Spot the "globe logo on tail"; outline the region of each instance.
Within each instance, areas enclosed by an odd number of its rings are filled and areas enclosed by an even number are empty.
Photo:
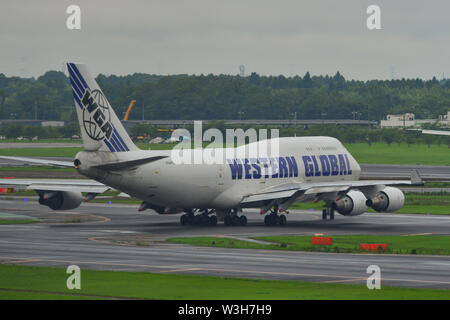
[[[109,130],[104,130],[107,125],[109,128],[110,119],[110,115],[109,104],[106,98],[100,90],[94,90],[90,93],[90,97],[87,90],[85,94],[85,98],[83,98],[83,103],[85,107],[83,110],[83,121],[84,129],[87,135],[92,139],[98,141],[103,139],[107,134]]]

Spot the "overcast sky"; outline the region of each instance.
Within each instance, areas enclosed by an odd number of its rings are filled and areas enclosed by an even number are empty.
[[[38,76],[49,70],[61,70],[64,61],[86,62],[93,74],[128,74],[136,72],[163,74],[221,74],[238,74],[240,64],[245,66],[246,75],[252,72],[269,75],[303,75],[307,71],[314,75],[325,74],[334,75],[338,70],[348,79],[383,79],[409,77],[442,78],[443,73],[450,77],[450,1],[446,0],[387,0],[344,0],[271,0],[188,0],[184,1],[166,0],[87,1],[81,0],[29,0],[0,0],[0,74],[25,76]],[[81,6],[81,30],[67,30],[66,25],[66,9],[71,3]],[[380,5],[382,30],[368,30],[366,26],[366,9],[371,4]]]

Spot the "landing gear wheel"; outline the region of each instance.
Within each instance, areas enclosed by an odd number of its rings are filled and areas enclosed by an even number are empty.
[[[330,211],[330,220],[334,220],[335,212],[332,208]]]
[[[209,219],[209,223],[211,226],[215,226],[217,225],[217,221],[218,221],[216,216],[214,215],[212,216],[210,216]]]
[[[247,220],[246,216],[243,215],[239,217],[239,222],[241,226],[243,226],[247,225]]]
[[[237,215],[233,215],[235,216],[232,216],[232,220],[231,221],[233,226],[238,226],[240,224],[240,220],[238,216]]]
[[[323,209],[322,212],[322,220],[327,220],[327,209]]]
[[[278,222],[280,226],[285,226],[287,222],[286,216],[283,214],[282,213],[279,217]]]
[[[193,225],[195,220],[195,216],[192,214],[187,214],[186,216],[186,220],[188,225]]]
[[[201,215],[195,215],[193,220],[193,224],[196,225],[201,225],[202,223],[202,219]]]
[[[186,214],[182,214],[184,215],[181,215],[180,220],[180,224],[183,225],[183,226],[188,224],[188,220]]]
[[[272,214],[267,215],[264,220],[265,224],[269,226],[273,226],[279,223],[279,218],[277,214],[272,213]]]
[[[230,215],[226,215],[224,218],[224,225],[227,226],[231,226],[232,224],[232,217]]]

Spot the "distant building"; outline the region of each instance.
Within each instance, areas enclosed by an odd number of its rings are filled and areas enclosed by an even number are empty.
[[[41,124],[42,127],[46,127],[50,126],[55,127],[63,127],[65,123],[63,122],[65,121],[42,121]]]
[[[5,124],[20,124],[24,125],[43,126],[52,126],[61,127],[68,123],[64,121],[56,121],[36,120],[17,120],[3,119],[1,120],[0,121],[0,125]]]
[[[421,127],[425,124],[437,124],[441,126],[450,126],[450,110],[446,115],[442,115],[437,119],[425,119],[419,120],[415,119],[415,115],[412,113],[407,113],[400,115],[387,115],[385,120],[381,120],[381,127],[384,128],[410,127]]]

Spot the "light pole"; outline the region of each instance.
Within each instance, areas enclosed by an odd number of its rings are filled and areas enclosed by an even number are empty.
[[[296,137],[297,120],[297,112],[292,113],[290,114],[294,116],[294,137]]]
[[[324,117],[328,116],[327,115],[327,113],[323,112],[321,113],[322,119],[322,125],[324,125]]]

